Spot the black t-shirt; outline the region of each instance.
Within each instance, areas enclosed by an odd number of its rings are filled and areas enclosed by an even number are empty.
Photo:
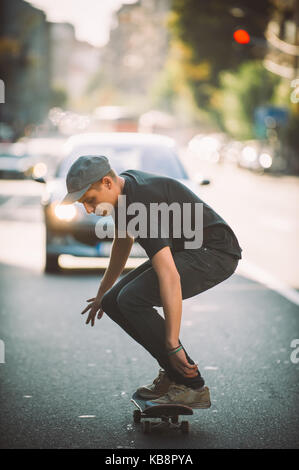
[[[176,179],[138,170],[134,170],[130,169],[123,172],[118,175],[125,179],[122,195],[126,195],[126,205],[125,209],[126,217],[125,221],[126,227],[130,220],[134,219],[138,213],[138,210],[130,215],[127,214],[127,209],[130,203],[142,203],[147,210],[147,233],[140,236],[135,237],[135,241],[139,243],[144,249],[150,259],[161,249],[166,246],[170,247],[172,253],[186,249],[185,242],[189,242],[196,239],[194,234],[193,238],[191,231],[185,235],[182,225],[179,238],[174,231],[174,227],[178,228],[178,224],[174,225],[174,216],[175,212],[170,210],[168,213],[169,232],[165,232],[165,228],[161,222],[160,217],[155,220],[159,222],[154,227],[150,215],[150,203],[156,203],[158,204],[165,203],[169,206],[174,203],[181,209],[181,224],[183,217],[183,203],[189,203],[190,217],[190,230],[195,230],[196,217],[195,210],[195,203],[199,203],[203,204],[202,231],[203,238],[202,245],[208,247],[217,249],[230,254],[239,259],[242,258],[241,254],[242,248],[240,248],[238,241],[233,231],[227,223],[207,204],[185,185]],[[114,219],[116,227],[118,229],[118,204],[115,209],[115,215]],[[149,235],[150,232],[158,230],[156,239]],[[197,226],[196,231],[202,228]]]

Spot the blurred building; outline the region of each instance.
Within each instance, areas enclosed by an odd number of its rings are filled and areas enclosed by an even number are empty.
[[[100,58],[100,50],[86,42],[79,41],[75,38],[74,27],[67,23],[55,23],[47,22],[45,13],[22,0],[1,0],[0,7],[0,79],[3,80],[5,91],[5,103],[0,105],[0,140],[16,139],[23,135],[38,134],[47,128],[46,124],[49,111],[53,106],[63,106],[72,102],[84,95],[90,79],[98,70]]]
[[[163,68],[168,50],[168,41],[169,37],[165,22],[170,8],[170,0],[140,0],[134,4],[123,5],[117,13],[115,19],[115,27],[112,29],[109,42],[102,52],[102,74],[105,83],[109,83],[124,93],[141,94],[145,94],[148,90],[158,72]]]
[[[273,14],[265,35],[268,42],[268,52],[265,58],[265,65],[268,70],[280,76],[291,80],[299,77],[299,0],[272,0],[273,8]]]
[[[53,87],[59,89],[66,90],[69,101],[74,100],[84,94],[88,85],[91,76],[95,74],[99,67],[100,59],[100,49],[95,47],[84,41],[78,41],[75,37],[75,33],[73,25],[66,23],[50,23],[51,58],[52,76],[51,78]]]
[[[51,96],[50,83],[49,27],[44,13],[21,0],[1,0],[0,9],[0,77],[5,83],[5,103],[0,105],[1,117],[1,122],[12,129],[12,137],[17,137],[22,134],[25,127],[29,125],[33,125],[42,121],[48,111]]]

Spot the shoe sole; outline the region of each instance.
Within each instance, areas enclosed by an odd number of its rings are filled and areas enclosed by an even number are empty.
[[[181,406],[179,405],[190,407],[188,408],[195,409],[207,409],[211,407],[211,402],[201,403],[194,403],[190,404],[186,403],[161,403],[157,402],[154,404],[159,405],[176,405]]]
[[[192,405],[187,404],[184,406],[188,406],[193,409],[193,408],[196,409],[206,409],[211,407],[211,402],[207,403],[196,403],[190,404]]]
[[[164,395],[166,394],[157,395],[153,396],[153,395],[151,396],[137,393],[140,398],[144,400],[154,400],[159,398]]]

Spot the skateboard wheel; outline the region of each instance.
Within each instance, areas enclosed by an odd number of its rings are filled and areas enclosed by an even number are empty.
[[[181,432],[184,434],[188,434],[190,429],[189,422],[187,421],[182,421],[181,424]]]
[[[149,421],[144,421],[143,424],[143,431],[145,434],[149,434],[151,431],[151,422]]]
[[[178,422],[178,416],[173,416],[172,418],[171,416],[171,421],[173,424],[177,424]]]
[[[136,422],[136,424],[140,423],[141,419],[141,414],[140,410],[134,410],[133,415],[133,419],[135,424]]]

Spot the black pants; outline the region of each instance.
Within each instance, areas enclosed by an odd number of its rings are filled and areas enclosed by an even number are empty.
[[[157,311],[154,306],[162,307],[160,295],[158,277],[149,259],[142,264],[122,277],[112,288],[105,293],[102,299],[102,307],[105,313],[152,355],[166,372],[169,378],[174,382],[196,388],[204,385],[204,380],[199,371],[197,377],[191,379],[184,377],[172,367],[165,346],[165,320]],[[236,268],[239,260],[231,255],[218,250],[202,246],[198,249],[191,249],[173,253],[173,257],[181,280],[182,299],[189,298],[209,289],[223,281],[232,275]],[[184,348],[188,362],[193,365],[195,363],[189,356]]]

